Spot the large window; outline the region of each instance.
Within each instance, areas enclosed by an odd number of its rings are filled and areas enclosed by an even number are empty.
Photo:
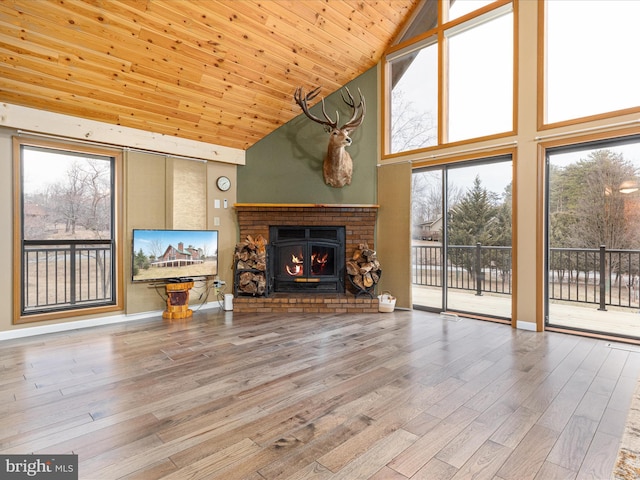
[[[548,234],[547,241],[546,323],[550,326],[638,338],[637,320],[640,296],[640,134],[626,137],[591,141],[587,143],[561,145],[546,149],[547,193],[546,221]]]
[[[636,57],[640,44],[640,30],[637,25],[640,17],[640,2],[624,0],[595,1],[591,0],[554,0],[544,2],[545,24],[545,81],[544,124],[552,124],[590,117],[627,109],[638,109],[640,105],[640,90],[638,86],[640,67]]]
[[[448,44],[448,128],[447,141],[453,142],[486,136],[502,132],[510,132],[513,128],[513,18],[508,8],[489,13],[476,19],[445,31]]]
[[[417,50],[411,53],[401,55],[395,60],[390,61],[391,78],[393,83],[391,110],[391,153],[404,152],[438,144],[438,83],[437,68],[438,56],[437,43],[435,38],[430,38]]]
[[[504,1],[488,2],[482,1],[468,2],[459,1],[453,2],[438,1],[437,5],[441,11],[438,18],[444,19],[433,28],[417,36],[413,41],[402,43],[391,49],[386,57],[386,85],[389,102],[386,118],[388,135],[385,146],[386,154],[397,154],[451,143],[508,134],[514,131],[514,15],[512,3]],[[425,12],[435,16],[434,2],[425,2]],[[427,26],[433,24],[425,20]]]
[[[112,309],[117,308],[118,286],[116,240],[116,196],[115,182],[119,158],[111,152],[39,142],[16,142],[16,213],[15,217],[16,253],[15,278],[19,280],[16,291],[17,322],[40,320],[64,315],[89,313],[87,309],[105,308]]]

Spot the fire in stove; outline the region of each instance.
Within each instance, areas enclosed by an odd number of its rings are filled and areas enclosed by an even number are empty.
[[[327,264],[329,258],[329,254],[325,252],[324,255],[314,252],[311,257],[311,265],[312,273],[318,275],[322,274]]]
[[[310,269],[311,275],[323,275],[330,264],[330,253],[321,249],[318,251],[313,251],[310,256],[310,261],[307,266]],[[291,258],[284,266],[286,273],[290,276],[294,277],[303,276],[305,273],[305,263],[303,254],[299,252],[300,253],[292,253]]]
[[[292,254],[291,262],[285,265],[285,269],[290,276],[299,276],[303,275],[304,271],[302,253],[298,256]]]

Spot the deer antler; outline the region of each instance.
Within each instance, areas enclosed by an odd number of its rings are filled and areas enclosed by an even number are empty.
[[[324,120],[312,114],[309,110],[307,103],[315,98],[319,94],[320,87],[318,87],[303,96],[304,91],[302,87],[298,87],[293,95],[296,102],[301,108],[307,117],[316,122],[324,126],[327,131],[337,128],[339,117],[338,115],[335,122],[327,115],[325,108],[324,97],[322,100],[322,112],[326,120]]]
[[[341,92],[342,97],[343,101],[353,109],[353,114],[349,121],[342,126],[340,130],[346,130],[350,132],[360,126],[363,122],[366,111],[366,106],[364,97],[359,88],[358,90],[360,101],[356,107],[355,100],[353,96],[347,87],[345,87],[346,93],[347,91],[348,98]]]

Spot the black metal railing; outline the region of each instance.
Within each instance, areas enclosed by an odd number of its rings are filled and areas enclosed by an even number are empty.
[[[596,249],[553,248],[549,249],[549,277],[548,292],[550,300],[596,304],[600,310],[606,310],[606,306],[613,306],[631,308],[640,308],[640,250],[607,249],[604,245]],[[479,244],[474,246],[449,246],[446,276],[448,288],[474,291],[478,295],[487,292],[511,295],[512,266],[511,247],[484,246]],[[412,250],[412,280],[414,285],[442,287],[442,245],[413,245]]]
[[[607,250],[605,246],[601,246],[597,249],[552,248],[549,253],[549,296],[553,299],[570,302],[579,302],[597,304],[600,310],[606,310],[607,305],[634,308],[639,308],[640,266],[640,251],[616,249]]]
[[[485,292],[511,294],[511,248],[499,246],[484,246],[478,244],[474,246],[462,246],[454,245],[448,247],[448,262],[446,271],[447,287],[465,290],[473,290],[479,295]],[[413,284],[420,285],[442,287],[442,247],[437,245],[417,246],[412,246]]]
[[[23,242],[22,289],[22,313],[30,314],[62,309],[112,304],[115,300],[112,286],[113,246],[111,241],[99,240],[58,241],[54,240]]]

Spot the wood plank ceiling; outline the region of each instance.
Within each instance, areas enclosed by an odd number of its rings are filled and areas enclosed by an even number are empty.
[[[375,65],[421,0],[2,0],[0,4],[0,101],[244,150],[301,112],[293,100],[294,88],[322,86],[322,95],[328,95]]]

